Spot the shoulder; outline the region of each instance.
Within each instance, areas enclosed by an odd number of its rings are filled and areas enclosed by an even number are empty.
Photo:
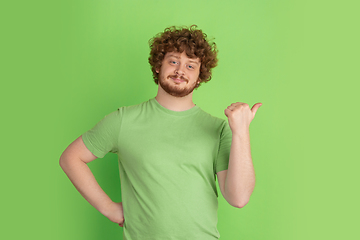
[[[130,116],[135,114],[135,115],[140,113],[144,110],[149,107],[149,101],[151,100],[149,100],[141,103],[127,106],[125,106],[118,108],[117,112],[121,115],[124,116],[122,115]]]
[[[124,106],[120,107],[116,110],[104,116],[104,117],[101,121],[109,124],[112,123],[118,123],[123,117],[125,115],[132,114],[130,113],[135,112],[140,109],[141,109],[146,102],[142,102],[144,103],[136,104],[137,105]]]
[[[200,111],[199,112],[203,118],[212,124],[214,124],[218,126],[224,127],[225,124],[227,124],[227,120],[214,116],[211,114],[205,111],[200,108]]]

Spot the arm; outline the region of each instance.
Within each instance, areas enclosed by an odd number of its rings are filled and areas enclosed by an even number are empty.
[[[249,131],[244,131],[244,134],[234,135],[233,133],[230,154],[229,164],[225,182],[225,194],[230,201],[236,203],[239,208],[243,207],[247,204],[254,189],[255,185],[255,174],[251,156],[250,147]]]
[[[223,185],[223,190],[226,200],[232,205],[241,208],[247,204],[254,189],[255,185],[255,173],[251,156],[249,126],[254,117],[257,110],[261,105],[260,102],[254,105],[251,110],[246,103],[234,103],[225,110],[225,114],[228,118],[230,127],[232,131],[232,140],[230,152],[229,164],[227,172],[222,175],[226,175]]]
[[[99,185],[87,164],[88,163],[98,158],[90,152],[84,144],[81,136],[68,146],[62,154],[59,162],[61,167],[75,187],[86,200],[101,213],[112,221],[117,223],[121,226],[123,225],[124,219],[122,203],[114,203]]]
[[[233,135],[230,153],[229,165],[227,170],[224,170],[217,173],[218,183],[222,194],[228,203],[234,207],[241,208],[246,205],[255,186],[255,174],[250,153],[250,143],[240,136]],[[247,187],[242,185],[247,183]]]

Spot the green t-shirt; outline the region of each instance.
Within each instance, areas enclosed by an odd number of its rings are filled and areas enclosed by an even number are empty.
[[[232,133],[226,120],[211,116],[197,106],[185,111],[172,111],[159,104],[156,99],[152,99],[134,106],[122,107],[103,118],[95,127],[83,134],[82,138],[87,148],[96,156],[102,158],[107,152],[118,153],[123,208],[125,220],[123,230],[124,240],[203,240],[219,239],[220,235],[217,229],[218,192],[216,186],[216,172],[228,169]]]

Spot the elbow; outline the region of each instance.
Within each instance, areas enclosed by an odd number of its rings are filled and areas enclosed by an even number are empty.
[[[75,156],[73,156],[66,154],[63,153],[60,157],[59,162],[59,164],[63,171],[66,173],[71,170],[76,168],[82,163],[86,165],[86,162],[83,161],[79,158]]]
[[[239,208],[243,208],[248,202],[247,200],[246,202],[241,202],[239,203],[234,207]]]
[[[250,193],[242,194],[241,197],[237,198],[238,202],[237,200],[235,205],[232,205],[237,208],[242,208],[246,205],[247,205],[250,199],[251,195],[253,191],[253,189]]]
[[[226,198],[227,202],[232,206],[236,208],[243,208],[249,201],[249,197],[244,197],[236,196],[238,197],[230,198]]]
[[[59,163],[59,164],[63,171],[65,172],[69,167],[70,161],[69,163],[67,156],[66,158],[65,154],[63,154],[60,156]]]
[[[62,169],[64,170],[65,166],[65,162],[62,156],[61,156],[59,160],[59,164]]]
[[[249,199],[245,199],[240,201],[239,201],[235,204],[230,204],[234,207],[239,208],[243,208],[249,201]]]

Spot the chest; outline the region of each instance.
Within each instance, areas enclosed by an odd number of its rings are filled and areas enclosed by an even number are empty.
[[[119,156],[124,165],[135,167],[139,171],[147,171],[150,169],[206,169],[212,169],[219,145],[219,135],[213,126],[194,121],[188,121],[184,118],[178,119],[158,119],[155,121],[151,119],[139,121],[135,119],[123,124],[120,132],[118,142]]]

